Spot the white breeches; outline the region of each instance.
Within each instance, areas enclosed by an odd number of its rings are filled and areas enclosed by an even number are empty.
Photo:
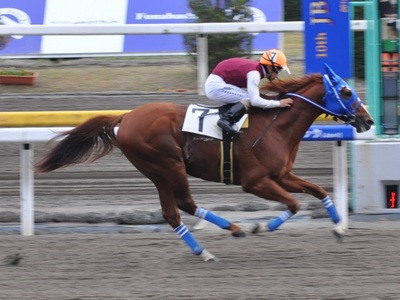
[[[228,84],[219,76],[214,74],[210,74],[207,79],[205,85],[205,93],[208,99],[225,103],[235,103],[239,102],[243,100],[249,100],[250,98],[246,90],[230,84]]]

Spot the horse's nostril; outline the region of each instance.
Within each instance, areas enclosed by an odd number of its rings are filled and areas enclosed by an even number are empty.
[[[370,120],[367,120],[367,124],[371,126],[374,125],[374,121],[372,119],[368,119]]]

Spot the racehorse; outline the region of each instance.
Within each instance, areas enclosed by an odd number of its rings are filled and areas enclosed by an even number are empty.
[[[139,171],[153,182],[158,192],[163,216],[168,223],[194,253],[206,260],[216,260],[215,256],[208,251],[200,244],[182,221],[179,210],[203,219],[231,232],[234,237],[241,237],[247,235],[239,226],[206,209],[197,206],[190,193],[187,174],[207,181],[221,182],[221,169],[220,165],[223,154],[220,145],[220,140],[182,131],[182,127],[188,106],[161,102],[157,102],[140,106],[125,114],[118,116],[97,116],[68,131],[59,134],[55,139],[61,138],[35,166],[38,173],[48,172],[77,163],[92,162],[108,154],[117,146],[125,156]],[[244,191],[265,199],[281,202],[287,206],[287,210],[278,217],[263,225],[254,227],[253,232],[273,231],[298,212],[300,204],[290,193],[307,193],[321,200],[334,224],[334,231],[339,235],[340,218],[333,202],[322,187],[298,177],[291,171],[303,136],[316,118],[323,113],[331,115],[356,128],[357,132],[363,132],[369,130],[374,121],[354,90],[326,64],[324,74],[308,74],[299,79],[276,80],[268,84],[267,89],[276,93],[278,98],[290,97],[294,100],[292,108],[263,110],[258,108],[250,108],[248,112],[249,126],[231,141],[232,147],[231,184],[240,185]]]

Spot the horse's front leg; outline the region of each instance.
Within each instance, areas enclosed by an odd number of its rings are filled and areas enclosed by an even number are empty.
[[[334,204],[330,198],[327,192],[320,186],[303,179],[290,172],[284,177],[279,182],[282,187],[289,192],[294,193],[306,193],[320,199],[325,208],[328,212],[330,218],[335,225],[333,231],[336,237],[340,239],[344,232],[344,228],[341,223],[341,219],[338,213]]]

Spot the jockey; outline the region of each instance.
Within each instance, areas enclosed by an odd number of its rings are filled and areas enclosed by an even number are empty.
[[[263,54],[258,62],[253,60],[242,58],[232,58],[224,60],[217,65],[207,79],[205,85],[205,94],[211,100],[226,103],[234,103],[221,117],[217,124],[230,134],[235,134],[238,130],[233,127],[236,122],[244,115],[249,107],[252,106],[268,109],[278,107],[290,107],[294,101],[289,98],[278,100],[268,100],[261,97],[259,90],[259,85],[262,78],[266,78],[270,81],[275,80],[280,72],[285,71],[289,76],[290,74],[285,54],[279,50],[272,49],[267,51]]]

